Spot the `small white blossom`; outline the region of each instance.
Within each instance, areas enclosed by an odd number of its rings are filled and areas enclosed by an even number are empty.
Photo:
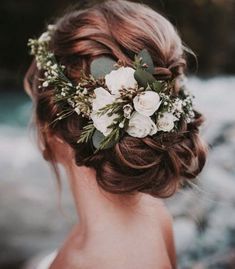
[[[44,81],[42,85],[44,87],[48,87],[49,85],[48,81]]]
[[[42,68],[42,66],[40,62],[37,62],[36,64],[38,69],[41,70]]]
[[[170,131],[174,128],[174,123],[177,119],[178,120],[173,114],[168,112],[163,112],[165,113],[161,114],[157,121],[157,127],[159,131],[169,132]]]
[[[74,109],[75,105],[74,101],[70,98],[69,97],[67,101],[68,103],[68,104],[72,106]]]
[[[54,31],[56,29],[55,25],[49,24],[47,27],[48,30],[50,31]]]
[[[105,82],[108,88],[111,92],[113,94],[117,96],[120,96],[119,90],[123,88],[135,88],[137,84],[136,79],[135,81],[134,74],[135,70],[133,68],[129,67],[120,67],[119,69],[111,71],[110,73],[105,76]]]
[[[174,107],[174,111],[181,112],[183,112],[183,101],[182,100],[178,98],[179,99],[176,99],[173,105]]]
[[[130,119],[131,114],[133,110],[133,107],[129,104],[127,104],[123,106],[124,116],[125,118]]]
[[[126,131],[130,136],[141,138],[146,137],[146,136],[155,134],[157,132],[157,128],[155,123],[153,122],[149,116],[146,116],[141,114],[137,112],[134,112],[131,117],[129,123],[128,127]]]
[[[124,128],[124,122],[120,122],[119,125],[120,128]]]
[[[48,42],[52,39],[51,38],[48,32],[44,32],[39,38],[38,41],[41,42]]]
[[[87,88],[84,88],[82,92],[85,96],[88,92]]]
[[[81,111],[79,107],[77,106],[74,110],[79,116],[81,113]]]
[[[141,93],[134,97],[133,101],[135,110],[141,114],[147,116],[151,116],[159,107],[161,103],[159,95],[156,92],[152,91],[146,91],[142,93]]]
[[[57,66],[59,65],[55,64],[54,65],[50,67],[54,70],[55,70],[59,67]]]
[[[193,110],[192,109],[189,113],[189,117],[191,118],[195,117],[195,114]]]

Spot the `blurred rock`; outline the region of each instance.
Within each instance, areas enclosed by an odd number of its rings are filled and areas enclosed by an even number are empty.
[[[179,255],[184,252],[189,248],[192,243],[193,245],[197,234],[197,228],[194,221],[190,220],[191,219],[184,217],[180,217],[182,218],[177,218],[174,223],[174,230],[176,246],[177,251],[178,255]]]

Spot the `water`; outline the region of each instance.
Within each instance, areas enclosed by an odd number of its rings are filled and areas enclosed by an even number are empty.
[[[201,81],[197,78],[190,78],[188,84],[195,96],[196,105],[206,116],[207,120],[203,128],[203,135],[207,142],[212,146],[207,164],[204,171],[200,176],[200,182],[199,189],[185,191],[177,194],[174,198],[170,199],[167,203],[174,217],[174,228],[178,255],[181,268],[195,268],[200,265],[204,268],[234,268],[235,233],[235,121],[235,77],[220,77]],[[69,193],[66,190],[63,194],[63,208],[66,213],[66,218],[58,211],[57,195],[52,174],[38,151],[33,138],[29,134],[27,123],[31,116],[31,102],[26,95],[15,93],[1,93],[0,106],[0,231],[0,269],[19,268],[19,264],[33,255],[42,251],[48,252],[59,246],[76,218]]]
[[[32,106],[31,102],[27,96],[27,95],[23,93],[13,92],[3,92],[1,93],[0,104],[0,125],[4,125],[16,127],[20,128],[20,127],[24,128],[27,124],[30,118],[31,110]]]

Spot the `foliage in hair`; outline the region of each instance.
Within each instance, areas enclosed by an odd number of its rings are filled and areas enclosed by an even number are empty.
[[[126,66],[119,61],[117,62],[107,56],[103,56],[95,59],[91,62],[90,69],[91,73],[87,76],[82,69],[79,82],[72,82],[65,74],[65,66],[59,64],[54,53],[50,51],[49,47],[52,35],[55,30],[54,26],[49,26],[47,32],[43,33],[39,39],[30,39],[28,44],[31,48],[31,54],[35,56],[38,69],[43,70],[43,77],[40,79],[41,83],[39,87],[43,90],[52,89],[55,91],[54,100],[61,109],[61,111],[55,121],[63,119],[76,112],[79,117],[85,117],[88,123],[83,128],[77,143],[87,143],[91,140],[96,150],[95,151],[109,148],[118,143],[123,135],[127,134],[132,136],[141,138],[163,132],[172,132],[177,131],[178,122],[182,119],[189,123],[194,118],[192,97],[183,84],[181,87],[178,95],[173,94],[173,88],[175,83],[174,79],[168,80],[157,80],[154,76],[154,64],[151,56],[145,48],[137,55],[135,55],[132,66]]]

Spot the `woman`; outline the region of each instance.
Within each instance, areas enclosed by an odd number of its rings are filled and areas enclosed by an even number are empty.
[[[79,220],[51,264],[50,269],[79,268],[105,269],[110,268],[137,269],[176,268],[176,262],[171,218],[161,198],[169,197],[183,184],[198,175],[204,166],[206,150],[200,138],[198,129],[203,121],[202,115],[193,108],[192,100],[182,81],[186,67],[185,50],[180,38],[171,23],[162,16],[145,5],[121,0],[107,1],[82,10],[75,10],[63,16],[37,40],[30,40],[31,52],[35,58],[26,75],[25,88],[35,104],[35,119],[44,158],[52,163],[58,178],[57,164],[62,164],[66,171],[76,206]]]

